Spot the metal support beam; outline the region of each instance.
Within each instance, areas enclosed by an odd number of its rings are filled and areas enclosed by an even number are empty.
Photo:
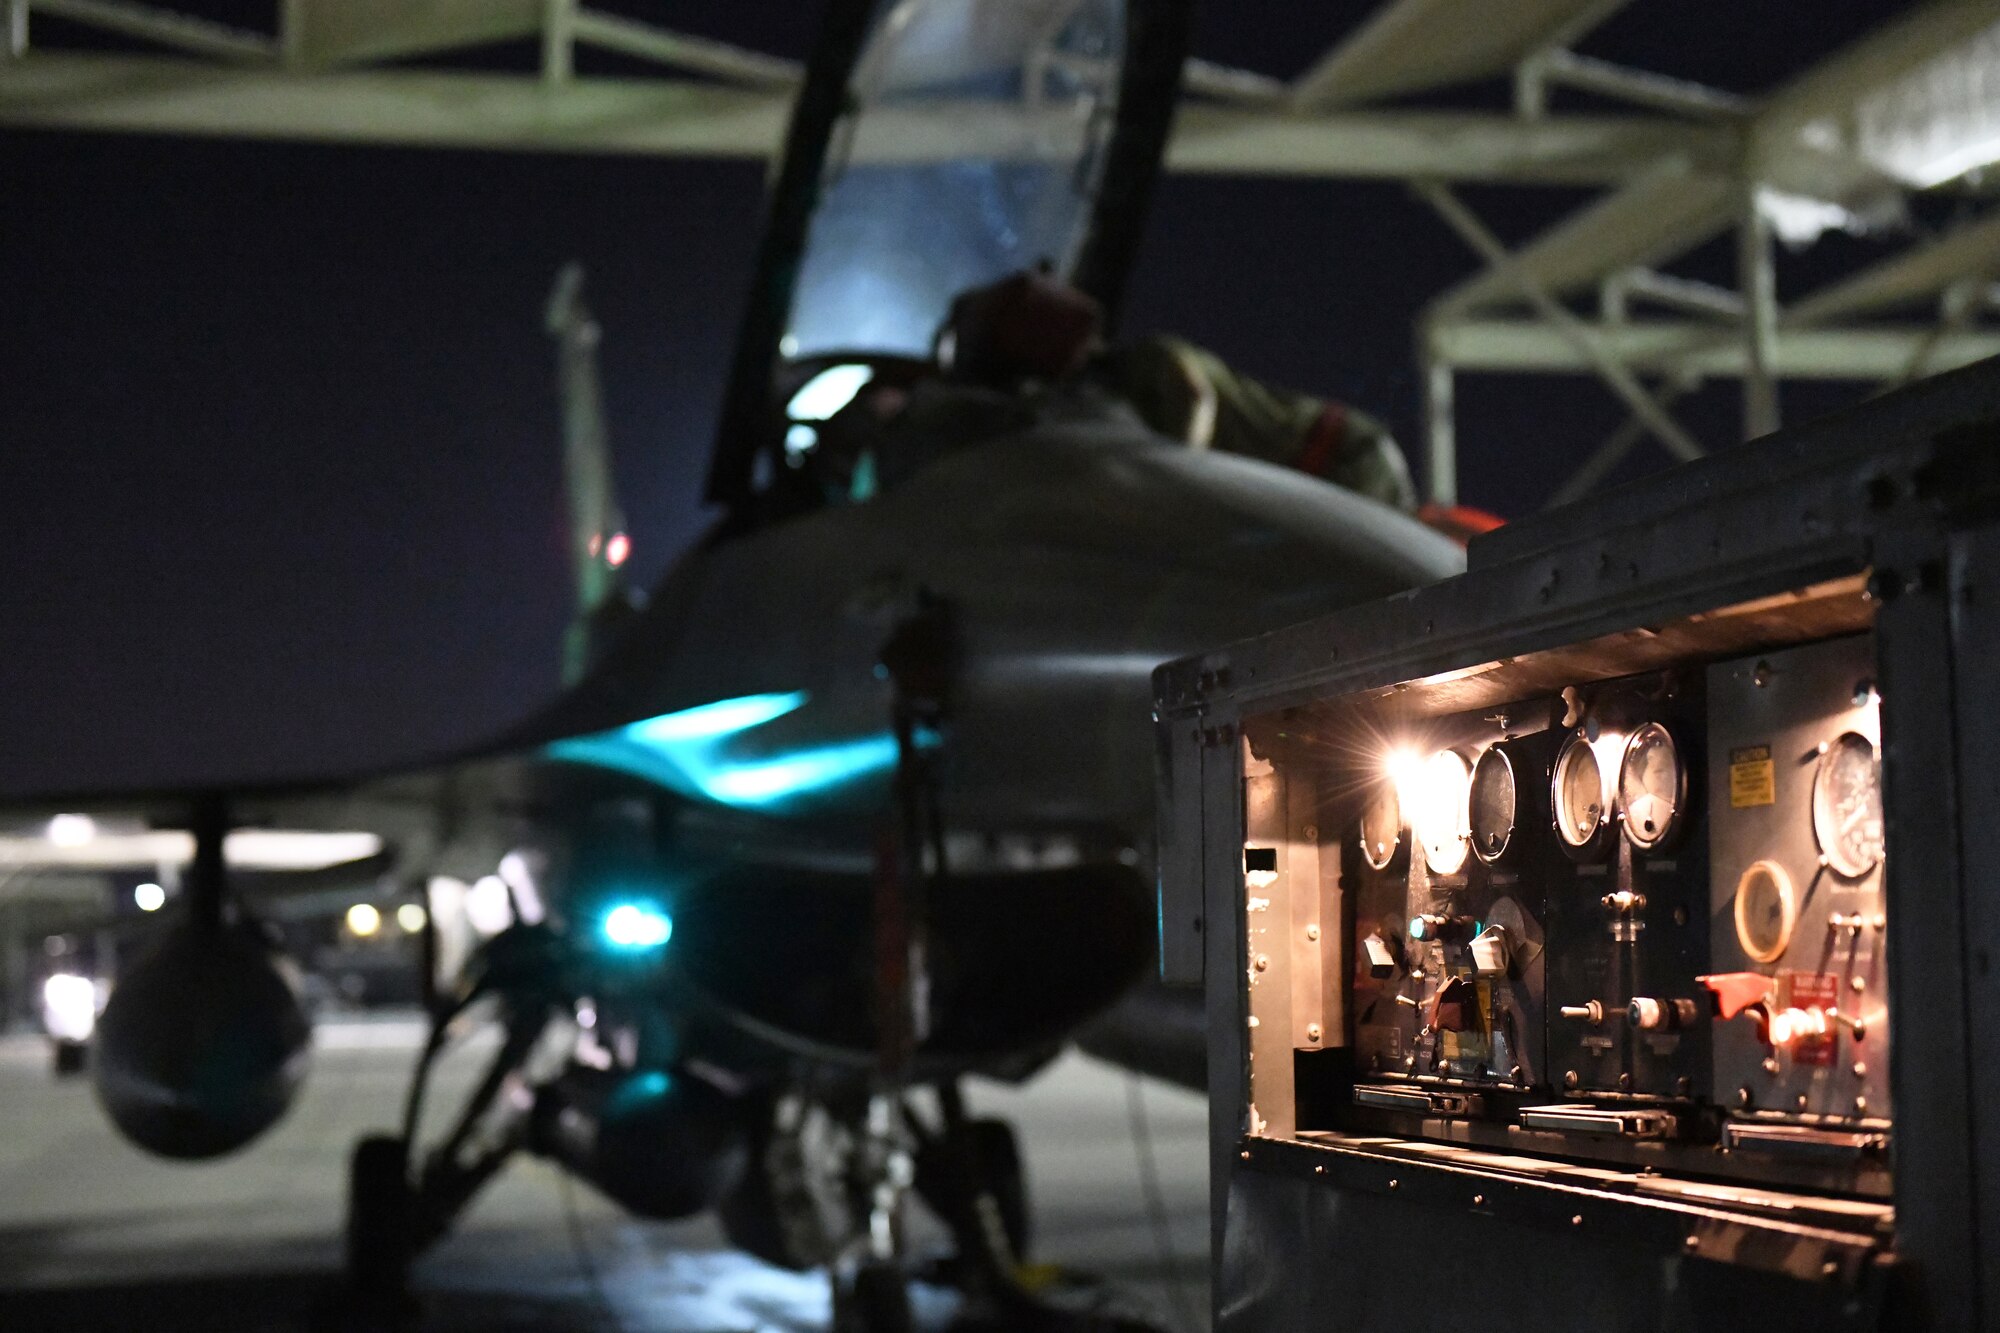
[[[1778,391],[1774,372],[1777,314],[1771,228],[1756,185],[1750,182],[1745,188],[1738,234],[1738,283],[1745,306],[1743,329],[1745,352],[1743,383],[1743,430],[1745,440],[1759,438],[1779,428]]]
[[[33,0],[34,9],[97,29],[152,42],[184,52],[229,61],[265,62],[275,60],[279,44],[269,36],[124,0]]]
[[[802,68],[797,62],[752,51],[720,41],[673,32],[633,20],[586,9],[577,9],[571,20],[575,41],[748,87],[790,90],[802,77]]]
[[[1490,269],[1514,285],[1543,318],[1590,365],[1618,397],[1622,399],[1671,453],[1684,460],[1703,457],[1704,449],[1664,411],[1601,338],[1522,270],[1502,244],[1445,186],[1423,182],[1414,188],[1485,261]]]
[[[1428,500],[1443,505],[1456,504],[1458,496],[1456,460],[1454,382],[1452,367],[1426,348],[1423,355],[1424,419],[1426,442],[1426,489]]]
[[[1696,280],[1678,277],[1641,267],[1623,270],[1605,281],[1600,299],[1607,309],[1606,319],[1623,319],[1632,299],[1637,298],[1680,312],[1734,323],[1745,316],[1745,301],[1738,292]]]
[[[1636,69],[1558,49],[1547,52],[1524,64],[1523,69],[1533,68],[1538,83],[1570,87],[1670,114],[1699,118],[1732,118],[1747,115],[1751,108],[1750,100],[1694,82]]]
[[[1567,481],[1551,495],[1544,508],[1556,508],[1580,498],[1600,486],[1616,467],[1647,434],[1646,424],[1634,414],[1615,428]],[[1664,387],[1656,394],[1663,407],[1670,406],[1693,387],[1693,382]]]
[[[1802,330],[1778,327],[1770,369],[1779,379],[1873,382],[1900,374],[1920,347],[1933,339],[1934,329],[1921,323]],[[1541,321],[1529,318],[1444,320],[1433,325],[1430,337],[1438,355],[1461,371],[1585,375],[1596,369],[1571,336]],[[1638,375],[1742,376],[1745,370],[1746,342],[1739,332],[1707,321],[1654,320],[1583,325],[1590,338]],[[1970,330],[1934,341],[1925,364],[1932,374],[2000,354],[2000,330]]]
[[[566,85],[574,78],[574,52],[577,0],[544,0],[541,73],[544,83],[551,85]]]

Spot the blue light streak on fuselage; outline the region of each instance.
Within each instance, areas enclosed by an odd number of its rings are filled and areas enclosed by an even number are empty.
[[[897,743],[886,733],[774,754],[732,757],[726,743],[745,732],[793,712],[807,702],[806,692],[761,694],[723,700],[638,721],[611,730],[552,743],[546,751],[551,758],[625,773],[696,797],[739,808],[766,808],[895,766]]]

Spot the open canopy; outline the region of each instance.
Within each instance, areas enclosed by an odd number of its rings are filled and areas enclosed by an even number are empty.
[[[773,395],[784,363],[840,353],[924,358],[955,294],[1043,263],[1114,308],[1170,120],[1185,43],[1185,0],[834,0],[794,115],[737,355],[710,485],[711,498],[738,505],[754,496],[780,437]]]

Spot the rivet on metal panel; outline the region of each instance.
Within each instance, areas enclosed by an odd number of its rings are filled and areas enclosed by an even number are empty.
[[[1320,1041],[1322,1036],[1322,1031],[1319,1023],[1308,1024],[1307,1032],[1308,1040],[1311,1042],[1316,1043]]]
[[[1267,971],[1269,964],[1269,960],[1267,955],[1260,954],[1256,958],[1254,964],[1255,970],[1259,972]]]
[[[1400,1189],[1400,1180],[1392,1177],[1388,1182],[1388,1189],[1393,1192]]]
[[[1754,1093],[1747,1084],[1738,1088],[1738,1105],[1746,1109],[1754,1106]]]
[[[1691,1252],[1696,1251],[1700,1248],[1700,1240],[1698,1235],[1694,1234],[1689,1234],[1684,1241],[1684,1248]]]
[[[1768,1075],[1776,1076],[1780,1070],[1779,1061],[1774,1057],[1766,1057],[1762,1063],[1762,1069]]]
[[[1564,1086],[1572,1090],[1580,1085],[1580,1078],[1576,1070],[1570,1070],[1565,1072],[1564,1077]]]
[[[1309,941],[1317,941],[1320,937],[1320,931],[1317,924],[1309,924],[1306,928],[1305,932],[1306,936]]]
[[[1308,824],[1302,827],[1302,835],[1305,840],[1310,841],[1317,841],[1319,835],[1319,831],[1316,825]]]
[[[1828,1260],[1822,1266],[1822,1274],[1827,1277],[1831,1278],[1837,1275],[1839,1271],[1839,1265],[1836,1261]]]
[[[1240,1160],[1247,1162],[1251,1160],[1251,1152],[1246,1149],[1241,1151],[1240,1156]]]
[[[1855,1077],[1860,1078],[1866,1078],[1868,1071],[1868,1067],[1865,1062],[1861,1062],[1857,1061],[1853,1066],[1852,1072]]]
[[[1868,1109],[1868,1098],[1864,1095],[1858,1095],[1855,1099],[1855,1109],[1857,1113],[1865,1113]]]
[[[1475,1194],[1472,1198],[1472,1204],[1476,1207],[1483,1206],[1485,1202],[1485,1196],[1482,1194]]]
[[[1314,1166],[1314,1174],[1319,1175],[1324,1175],[1326,1167],[1322,1164],[1318,1164]]]
[[[1580,1227],[1583,1223],[1583,1216],[1580,1214],[1572,1215],[1571,1222],[1572,1227]]]

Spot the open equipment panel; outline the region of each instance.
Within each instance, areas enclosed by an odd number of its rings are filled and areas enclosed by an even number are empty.
[[[1998,1213],[2000,1132],[2000,861],[2000,365],[1989,363],[1474,541],[1465,576],[1162,668],[1155,680],[1162,750],[1162,946],[1169,979],[1207,984],[1219,1328],[1403,1328],[1446,1316],[1475,1328],[2000,1327],[2000,1235],[1984,1246],[1978,1218]]]

